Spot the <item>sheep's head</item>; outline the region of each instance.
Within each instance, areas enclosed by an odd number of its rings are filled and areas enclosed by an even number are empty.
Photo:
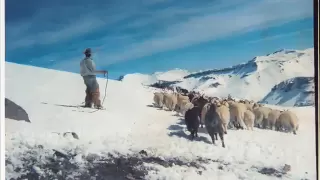
[[[252,108],[254,109],[260,107],[261,107],[261,105],[257,103],[254,103],[254,104]]]
[[[221,101],[221,104],[227,107],[229,107],[229,105],[227,101]]]
[[[226,100],[236,102],[236,100],[232,98],[229,98]]]
[[[193,104],[200,107],[201,109],[206,103],[210,102],[202,96],[198,97],[193,101]]]
[[[235,101],[228,100],[227,103],[230,105],[235,104]]]
[[[245,99],[244,102],[246,104],[250,104],[251,102],[249,100]]]
[[[179,93],[175,92],[173,92],[173,96],[178,97],[179,95]]]
[[[216,107],[221,107],[223,105],[219,102],[216,102],[215,106],[216,104]]]
[[[217,107],[219,107],[217,104],[213,103],[209,103],[208,107],[208,111],[215,111]]]

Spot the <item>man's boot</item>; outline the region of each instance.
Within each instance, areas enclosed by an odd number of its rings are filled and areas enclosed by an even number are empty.
[[[93,104],[94,102],[94,107],[98,109],[102,109],[103,108],[101,104],[100,98],[100,94],[99,89],[98,87],[94,93],[92,93]]]
[[[88,89],[84,92],[86,92],[85,103],[84,107],[88,107],[91,108],[92,106],[92,95]]]

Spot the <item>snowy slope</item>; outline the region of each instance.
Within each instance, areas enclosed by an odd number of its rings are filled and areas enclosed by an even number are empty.
[[[303,50],[280,50],[265,56],[258,56],[247,62],[232,67],[221,69],[215,69],[191,73],[184,77],[180,83],[176,83],[175,85],[190,90],[200,91],[208,95],[214,96],[227,97],[229,93],[232,97],[240,98],[244,98],[258,101],[263,99],[268,94],[275,85],[292,78],[299,77],[310,77],[314,76],[314,52],[313,48]],[[286,98],[295,98],[286,96]],[[150,80],[150,84],[154,82]],[[169,79],[163,79],[169,81]]]
[[[277,85],[273,87],[271,91],[267,96],[263,98],[262,103],[267,103],[279,105],[280,104],[283,106],[314,106],[315,104],[315,92],[314,77],[297,77],[284,81]]]
[[[66,106],[74,106],[80,104],[84,99],[84,86],[81,77],[77,74],[57,71],[21,65],[6,62],[6,97],[20,105],[28,112],[31,123],[20,122],[8,119],[6,121],[6,179],[17,179],[22,176],[31,179],[41,175],[45,180],[53,177],[63,179],[75,179],[79,178],[88,179],[92,176],[102,177],[109,179],[113,170],[118,172],[118,176],[129,171],[118,170],[132,163],[135,169],[131,169],[128,176],[136,175],[137,169],[145,169],[149,173],[142,179],[166,179],[170,180],[193,179],[201,180],[207,179],[235,180],[240,179],[253,180],[278,179],[274,176],[270,176],[259,173],[259,169],[265,167],[278,169],[285,164],[291,165],[291,171],[281,179],[316,179],[315,158],[315,111],[313,107],[300,107],[291,108],[298,116],[300,120],[300,127],[297,135],[257,129],[253,131],[229,131],[225,137],[226,149],[222,148],[219,140],[216,146],[212,145],[206,133],[199,133],[200,138],[193,142],[186,138],[185,125],[174,113],[156,109],[148,106],[152,103],[153,92],[137,83],[129,83],[110,80],[108,84],[107,98],[104,105],[108,110],[93,112]],[[119,163],[115,166],[105,165],[106,161],[96,160],[103,157],[108,158],[107,154],[112,152],[114,157],[121,158],[119,154],[131,156],[143,149],[152,158],[144,159],[142,164],[138,159],[115,160],[112,164]],[[69,161],[53,157],[54,149],[68,154],[75,154]],[[65,138],[54,133],[72,131],[78,134],[80,140],[74,139],[69,136]],[[98,79],[102,98],[104,94],[106,79]],[[151,163],[156,160],[162,163]]]

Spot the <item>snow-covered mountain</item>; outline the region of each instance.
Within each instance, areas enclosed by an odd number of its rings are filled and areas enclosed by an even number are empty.
[[[140,179],[154,180],[158,179],[169,180],[209,180],[213,179],[230,180],[244,179],[248,180],[299,179],[316,179],[316,162],[315,107],[294,107],[286,108],[296,113],[300,121],[297,135],[256,128],[252,131],[242,130],[230,130],[225,137],[226,148],[222,148],[219,140],[213,145],[208,134],[200,130],[198,139],[190,142],[183,118],[175,116],[175,112],[160,110],[149,106],[153,101],[153,90],[138,83],[108,80],[106,99],[103,103],[107,110],[96,111],[78,107],[84,99],[85,93],[85,86],[80,75],[71,73],[22,65],[6,62],[5,87],[5,96],[25,110],[31,122],[18,121],[7,117],[5,124],[5,159],[6,163],[5,172],[6,179],[14,180],[27,179]],[[105,79],[97,78],[100,85],[101,99],[105,96],[104,90],[107,84]],[[272,108],[283,109],[279,105]],[[283,167],[287,167],[285,172]]]
[[[179,82],[174,83],[174,86],[178,86],[190,90],[202,91],[204,93],[211,96],[227,97],[229,94],[234,97],[239,98],[251,99],[252,100],[259,101],[265,98],[271,91],[273,87],[282,82],[297,77],[314,77],[314,52],[313,48],[303,50],[280,50],[265,56],[258,56],[245,63],[222,69],[215,69],[189,73],[186,71],[182,71],[187,75],[182,78],[180,73],[176,78],[172,78],[173,74],[167,79],[163,78],[162,80],[170,81],[174,79]],[[143,75],[145,78],[144,84],[151,84],[160,79],[159,75]],[[309,104],[306,102],[300,102],[303,100],[300,98],[299,102],[290,103],[286,105],[291,105]],[[295,93],[291,93],[293,97],[286,95],[286,99],[290,99],[295,98]],[[274,101],[267,102],[281,104],[285,101],[274,102]],[[135,79],[140,79],[137,75]],[[302,91],[306,91],[308,90],[298,89]],[[285,96],[284,94],[280,94],[280,96]],[[170,74],[169,70],[166,74]],[[125,75],[129,77],[133,75]]]
[[[188,71],[176,68],[176,69],[171,70],[166,72],[156,72],[150,75],[138,73],[130,74],[128,74],[123,77],[121,81],[128,83],[137,83],[145,85],[147,85],[155,83],[159,81],[179,81],[185,77],[186,76],[190,74]]]
[[[263,98],[262,103],[273,104],[285,106],[314,106],[315,104],[315,90],[314,77],[297,77],[284,81],[279,84],[274,86],[271,91],[267,96]]]

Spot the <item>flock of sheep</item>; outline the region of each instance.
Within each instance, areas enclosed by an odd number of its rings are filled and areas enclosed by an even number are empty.
[[[230,97],[222,99],[215,97],[208,97],[195,92],[182,93],[180,92],[154,92],[154,106],[163,109],[167,109],[170,111],[175,111],[184,116],[186,125],[188,130],[191,134],[191,140],[193,140],[195,136],[198,137],[198,131],[199,127],[203,128],[203,124],[212,140],[212,143],[215,144],[215,140],[218,140],[218,134],[222,143],[222,147],[225,147],[224,140],[224,134],[227,134],[227,129],[240,129],[253,130],[253,127],[276,130],[276,131],[291,132],[296,133],[299,127],[297,116],[292,111],[288,110],[283,111],[266,107],[261,104],[252,101],[244,100],[236,101]]]

